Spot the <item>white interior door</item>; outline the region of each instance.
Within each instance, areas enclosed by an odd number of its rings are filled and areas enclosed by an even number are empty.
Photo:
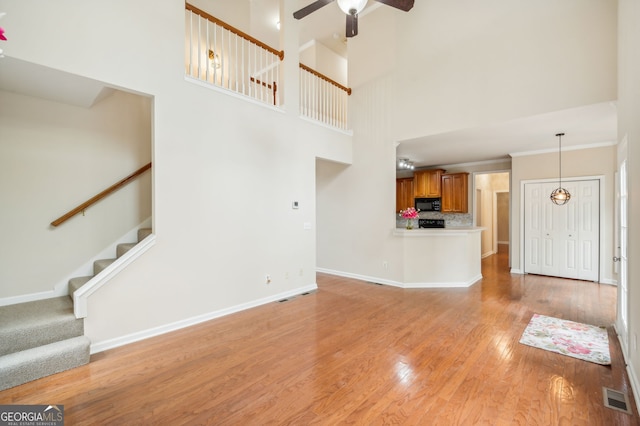
[[[560,206],[553,204],[548,197],[557,186],[557,183],[526,183],[524,193],[525,197],[524,230],[525,272],[553,276],[595,281],[599,281],[599,180],[586,180],[582,181],[563,181],[563,185],[573,196],[567,204]]]
[[[525,184],[524,189],[525,202],[524,206],[525,244],[524,250],[525,256],[525,272],[542,274],[542,262],[541,255],[543,252],[541,247],[544,243],[543,218],[542,219],[544,198],[542,194],[543,189],[541,184]]]
[[[592,180],[583,182],[578,186],[579,194],[577,206],[577,229],[579,237],[577,246],[579,251],[578,255],[577,278],[582,280],[599,281],[599,252],[600,228],[599,224],[600,204],[600,188],[599,181]]]

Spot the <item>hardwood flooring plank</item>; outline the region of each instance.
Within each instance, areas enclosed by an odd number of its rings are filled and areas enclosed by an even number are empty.
[[[68,425],[165,425],[169,424],[224,425],[394,425],[528,425],[537,424],[580,425],[640,425],[632,395],[633,416],[603,407],[602,385],[630,393],[630,384],[614,330],[616,287],[594,283],[531,275],[510,275],[506,252],[483,259],[483,279],[467,289],[401,289],[318,273],[318,291],[283,302],[265,305],[92,356],[91,364],[0,392],[0,404],[63,404]],[[610,368],[520,344],[519,339],[534,313],[608,327],[612,359]]]

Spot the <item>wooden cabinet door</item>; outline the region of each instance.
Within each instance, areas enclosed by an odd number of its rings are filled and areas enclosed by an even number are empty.
[[[414,197],[433,198],[437,198],[441,197],[441,177],[444,170],[438,169],[433,170],[421,170],[414,173]]]
[[[414,178],[397,178],[396,181],[396,212],[414,206]]]
[[[455,213],[468,213],[468,173],[453,173],[451,174],[444,174],[441,176],[442,194],[442,212]]]

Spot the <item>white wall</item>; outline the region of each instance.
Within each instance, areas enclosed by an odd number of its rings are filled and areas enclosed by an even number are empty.
[[[334,52],[322,44],[314,40],[306,45],[300,53],[300,62],[305,65],[313,69],[343,85],[348,87],[348,71],[347,60]]]
[[[0,209],[0,299],[24,295],[51,292],[57,284],[55,294],[64,293],[71,273],[151,215],[151,172],[146,173],[125,187],[58,227],[49,226],[51,222],[151,161],[151,99],[118,91],[90,108],[79,107],[8,92],[0,92],[0,190],[2,201]],[[89,270],[80,275],[91,275]]]
[[[463,0],[448,2],[437,0],[420,0],[410,12],[412,19],[397,18],[396,23],[396,50],[398,90],[394,99],[396,108],[390,110],[394,115],[394,137],[401,140],[492,123],[616,99],[616,0],[544,0],[517,2],[502,0],[475,1]]]
[[[629,205],[628,215],[631,219],[629,223],[628,271],[629,299],[629,330],[630,340],[629,351],[627,359],[628,368],[634,384],[634,392],[636,403],[640,402],[640,352],[635,342],[640,332],[640,265],[636,260],[640,257],[640,224],[634,219],[640,216],[640,122],[638,118],[640,114],[640,81],[638,77],[640,73],[640,27],[640,2],[633,0],[619,0],[619,34],[618,113],[619,120],[618,131],[618,137],[620,141],[626,137],[628,141]]]
[[[361,277],[375,277],[379,279],[402,282],[403,274],[401,239],[392,237],[392,232],[395,227],[395,217],[389,214],[390,207],[395,205],[395,145],[388,134],[391,125],[387,109],[395,88],[384,79],[361,87],[352,94],[350,114],[354,128],[353,145],[353,165],[348,167],[326,162],[317,162],[317,185],[318,267],[341,273],[348,273]]]
[[[54,4],[28,0],[20,2],[0,1],[0,9],[7,12],[2,27],[11,28],[11,42],[4,46],[7,55],[85,76],[153,96],[153,213],[156,244],[139,259],[91,297],[85,322],[86,333],[94,344],[113,342],[132,334],[162,329],[178,322],[252,303],[315,284],[315,158],[319,156],[345,162],[351,161],[350,137],[300,120],[297,110],[278,111],[187,82],[184,77],[184,3],[144,0],[132,3],[124,0],[89,2],[62,0]],[[297,98],[297,87],[288,85],[288,97]],[[285,55],[296,60],[289,68],[297,70],[297,55]],[[292,210],[291,202],[299,201],[300,209]],[[273,277],[270,285],[264,281],[267,273]],[[304,223],[311,223],[312,230],[304,229]]]
[[[401,272],[395,267],[403,256],[390,235],[393,224],[391,215],[386,220],[381,217],[395,201],[395,153],[394,144],[407,138],[499,122],[515,118],[616,99],[616,4],[614,0],[588,1],[581,0],[525,2],[510,2],[505,0],[444,2],[433,0],[416,1],[410,20],[399,14],[372,35],[362,33],[349,43],[350,81],[355,89],[351,97],[354,135],[354,166],[345,168],[320,164],[318,178],[318,267],[362,276],[401,280]],[[597,171],[613,177],[612,147],[599,154]],[[553,176],[554,170],[538,167],[533,174],[540,178]],[[612,240],[610,228],[603,255],[610,258]],[[566,169],[567,174],[581,174],[585,171],[574,162],[576,170]],[[346,213],[337,219],[333,208]],[[613,200],[611,184],[607,193],[609,202]],[[513,193],[513,204],[519,203],[519,194]],[[486,170],[509,170],[488,165]],[[362,84],[354,83],[361,71]],[[359,212],[357,221],[349,212]],[[605,213],[605,218],[612,219],[610,211]],[[458,171],[453,167],[444,167],[451,172]]]

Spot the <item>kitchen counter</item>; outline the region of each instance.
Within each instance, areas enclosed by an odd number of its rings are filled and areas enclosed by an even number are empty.
[[[469,287],[481,278],[481,232],[486,228],[480,227],[451,227],[449,228],[415,228],[410,230],[397,228],[393,230],[393,237],[400,238],[403,251],[403,287],[412,288]]]
[[[453,235],[461,233],[476,233],[486,229],[487,228],[481,227],[450,227],[446,228],[414,228],[410,230],[403,228],[394,228],[394,236],[411,237],[422,237],[430,235]]]

